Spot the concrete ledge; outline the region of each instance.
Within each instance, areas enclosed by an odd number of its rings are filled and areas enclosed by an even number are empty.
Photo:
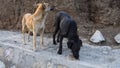
[[[9,45],[10,44],[0,42],[1,43],[3,44],[0,44],[1,47],[6,50],[6,49],[10,48],[13,49],[13,55],[11,59],[7,61],[11,61],[14,65],[16,68],[103,68],[105,67],[101,67],[97,65],[98,66],[94,66],[90,64],[77,60],[73,60],[65,59],[67,58],[61,55],[57,55],[50,52],[44,51],[46,50],[41,50],[38,52],[34,52],[31,50],[27,49],[17,46],[13,45],[15,44],[11,45],[13,44]]]

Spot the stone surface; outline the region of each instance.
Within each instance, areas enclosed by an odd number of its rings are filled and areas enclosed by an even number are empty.
[[[3,50],[1,46],[0,49],[0,56],[3,56]]]
[[[120,34],[117,34],[114,38],[114,40],[118,43],[120,43]]]
[[[0,68],[5,68],[5,64],[1,61],[0,62]]]
[[[48,62],[47,64],[47,68],[54,68],[54,64],[52,62]]]
[[[14,65],[9,68],[16,68],[16,66]]]
[[[4,52],[5,50],[6,55],[10,56],[11,53],[13,55],[11,60],[10,61],[10,66],[9,68],[13,65],[17,68],[119,68],[120,66],[120,49],[112,49],[111,47],[107,46],[95,46],[88,44],[85,42],[83,42],[83,46],[80,51],[80,60],[70,59],[69,54],[70,56],[71,52],[67,47],[66,42],[66,40],[63,40],[63,53],[62,55],[58,55],[57,52],[59,46],[58,46],[59,44],[55,46],[53,45],[52,40],[51,38],[45,37],[44,38],[45,47],[47,48],[43,49],[38,49],[37,52],[32,51],[32,41],[27,43],[28,44],[24,45],[23,44],[21,40],[22,38],[22,34],[19,32],[18,32],[0,31],[0,37],[1,35],[0,42],[0,48],[1,46]],[[38,48],[40,43],[39,42],[40,38],[41,37],[37,36],[37,48]],[[29,38],[32,40],[32,36]],[[10,49],[12,48],[13,50]],[[9,33],[9,37],[8,35]],[[17,42],[14,42],[15,41]]]
[[[7,48],[4,53],[5,57],[5,59],[9,61],[12,60],[14,51],[13,52],[13,48]]]
[[[90,39],[90,41],[92,41],[94,43],[98,43],[104,41],[105,41],[105,39],[102,34],[99,30],[95,30],[97,31],[94,33]]]
[[[66,66],[58,64],[57,67],[58,68],[68,68]]]

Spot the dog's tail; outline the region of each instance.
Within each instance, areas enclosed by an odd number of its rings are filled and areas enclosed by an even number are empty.
[[[25,16],[23,16],[22,21],[22,33],[26,32],[25,31],[25,25],[26,19],[25,21]]]
[[[22,27],[23,39],[23,43],[26,44],[25,41],[25,37],[24,32],[25,34],[25,24],[26,20],[25,19],[25,14],[22,19]]]

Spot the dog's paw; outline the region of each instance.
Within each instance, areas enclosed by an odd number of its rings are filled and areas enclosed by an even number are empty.
[[[56,52],[60,55],[62,54],[62,51],[60,51]]]
[[[41,46],[40,49],[46,49],[48,47]]]
[[[57,45],[57,43],[55,42],[52,43],[55,45]]]
[[[30,39],[28,39],[28,42],[30,42]]]
[[[57,42],[60,42],[59,38],[58,40],[57,38]]]
[[[34,52],[38,52],[38,50],[33,50]]]
[[[35,52],[37,52],[37,49],[34,47],[32,50]]]
[[[22,44],[26,45],[28,44],[24,43]]]

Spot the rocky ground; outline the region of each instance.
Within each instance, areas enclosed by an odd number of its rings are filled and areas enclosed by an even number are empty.
[[[86,40],[88,39],[81,38],[83,42],[83,46],[80,51],[80,60],[76,60],[71,57],[71,53],[69,49],[66,46],[66,39],[64,39],[63,45],[63,53],[64,54],[60,55],[57,54],[58,46],[57,44],[56,46],[52,44],[52,38],[48,35],[47,34],[44,38],[44,43],[45,49],[40,49],[39,46],[40,48],[39,39],[39,35],[37,38],[37,47],[38,51],[37,52],[33,52],[32,49],[32,35],[30,39],[31,39],[30,42],[27,42],[27,45],[23,45],[22,40],[22,36],[21,32],[4,31],[0,31],[0,37],[1,35],[0,42],[0,64],[1,62],[0,67],[3,63],[4,64],[1,68],[4,68],[4,65],[7,67],[10,68],[44,68],[78,68],[112,68],[119,68],[120,66],[120,49],[114,49],[108,46],[98,46],[94,44],[95,45],[90,45],[90,43]]]

